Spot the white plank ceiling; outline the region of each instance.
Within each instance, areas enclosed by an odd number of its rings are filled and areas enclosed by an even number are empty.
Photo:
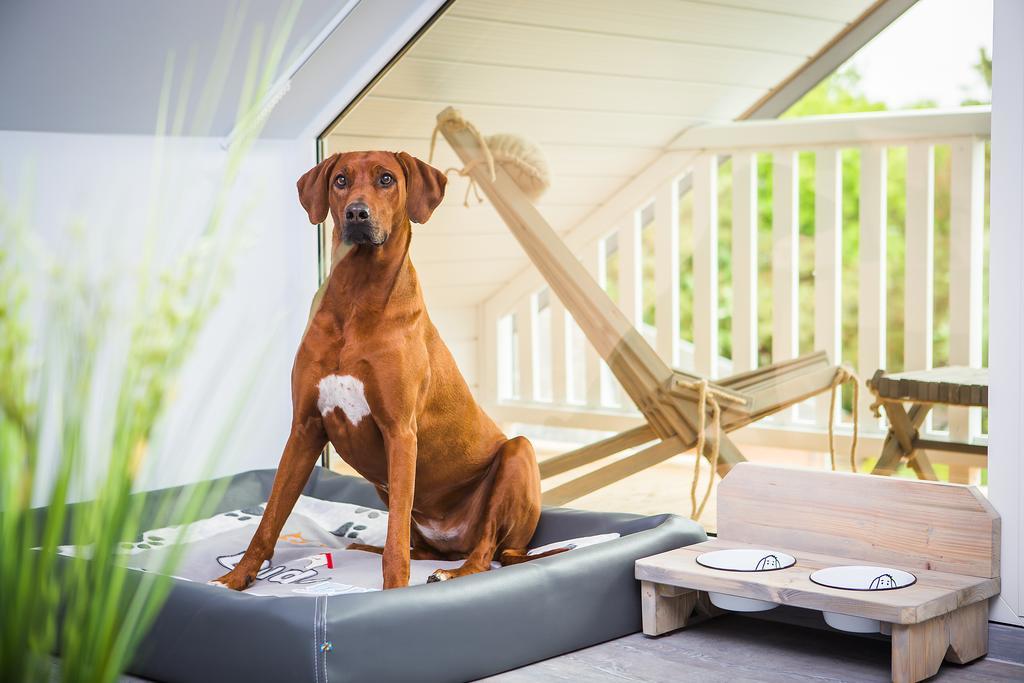
[[[666,145],[684,130],[700,123],[732,120],[798,68],[872,4],[872,0],[632,0],[627,3],[604,0],[457,0],[418,42],[327,135],[326,152],[373,149],[404,150],[426,160],[436,113],[453,104],[486,135],[506,131],[522,135],[541,145],[552,171],[552,186],[539,203],[540,210],[560,234],[570,230],[659,155]],[[452,175],[444,203],[426,225],[417,226],[412,255],[432,309],[474,306],[487,298],[530,263],[489,204],[463,206],[466,180]],[[458,163],[441,138],[433,164],[443,169]]]

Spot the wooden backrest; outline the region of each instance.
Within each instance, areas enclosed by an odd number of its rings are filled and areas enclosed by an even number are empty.
[[[776,548],[832,555],[866,562],[897,565],[988,578],[999,576],[1000,516],[975,487],[864,474],[801,470],[742,463],[735,466],[718,487],[718,538]]]

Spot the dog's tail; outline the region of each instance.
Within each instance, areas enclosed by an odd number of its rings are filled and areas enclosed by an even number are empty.
[[[571,547],[562,547],[531,555],[527,549],[507,549],[501,552],[499,559],[499,563],[503,566],[514,565],[547,557],[562,553],[572,549]]]

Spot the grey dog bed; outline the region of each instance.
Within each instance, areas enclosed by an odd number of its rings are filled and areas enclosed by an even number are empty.
[[[256,597],[194,582],[178,581],[138,651],[131,673],[159,681],[432,681],[473,680],[641,630],[639,588],[634,576],[634,560],[673,548],[707,540],[701,526],[673,515],[643,516],[550,508],[544,510],[531,546],[591,535],[618,533],[620,538],[553,556],[455,580],[386,591],[310,597]],[[318,466],[302,493],[313,498],[384,509],[373,487],[362,479],[338,475]],[[232,476],[216,513],[260,504],[270,493],[274,470],[258,470]],[[183,488],[159,490],[147,503],[147,512],[155,510],[164,496],[178,496]]]

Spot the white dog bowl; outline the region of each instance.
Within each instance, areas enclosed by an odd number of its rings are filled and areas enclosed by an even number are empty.
[[[835,629],[853,633],[880,633],[880,621],[873,619],[823,611],[822,613],[825,621],[828,625]]]
[[[696,558],[696,562],[705,567],[727,571],[753,572],[772,571],[788,568],[795,564],[795,558],[785,553],[763,549],[748,549],[744,548],[715,551],[702,554]]]
[[[911,573],[897,569],[874,566],[840,566],[818,570],[810,575],[810,580],[817,584],[837,589],[863,591],[879,591],[894,590],[910,586],[916,582],[916,577]],[[878,620],[824,611],[823,616],[827,624],[836,629],[856,633],[877,633],[883,631],[882,625]]]
[[[702,566],[716,570],[742,572],[764,572],[784,569],[795,565],[795,558],[785,553],[764,549],[748,549],[744,548],[715,551],[702,554],[696,558],[696,562]],[[739,612],[756,612],[765,611],[778,607],[777,603],[763,600],[734,596],[722,593],[708,592],[709,600],[716,606],[722,609]]]
[[[771,610],[779,605],[773,602],[749,598],[740,597],[716,592],[709,592],[708,595],[712,604],[722,609],[737,612],[758,612]]]

